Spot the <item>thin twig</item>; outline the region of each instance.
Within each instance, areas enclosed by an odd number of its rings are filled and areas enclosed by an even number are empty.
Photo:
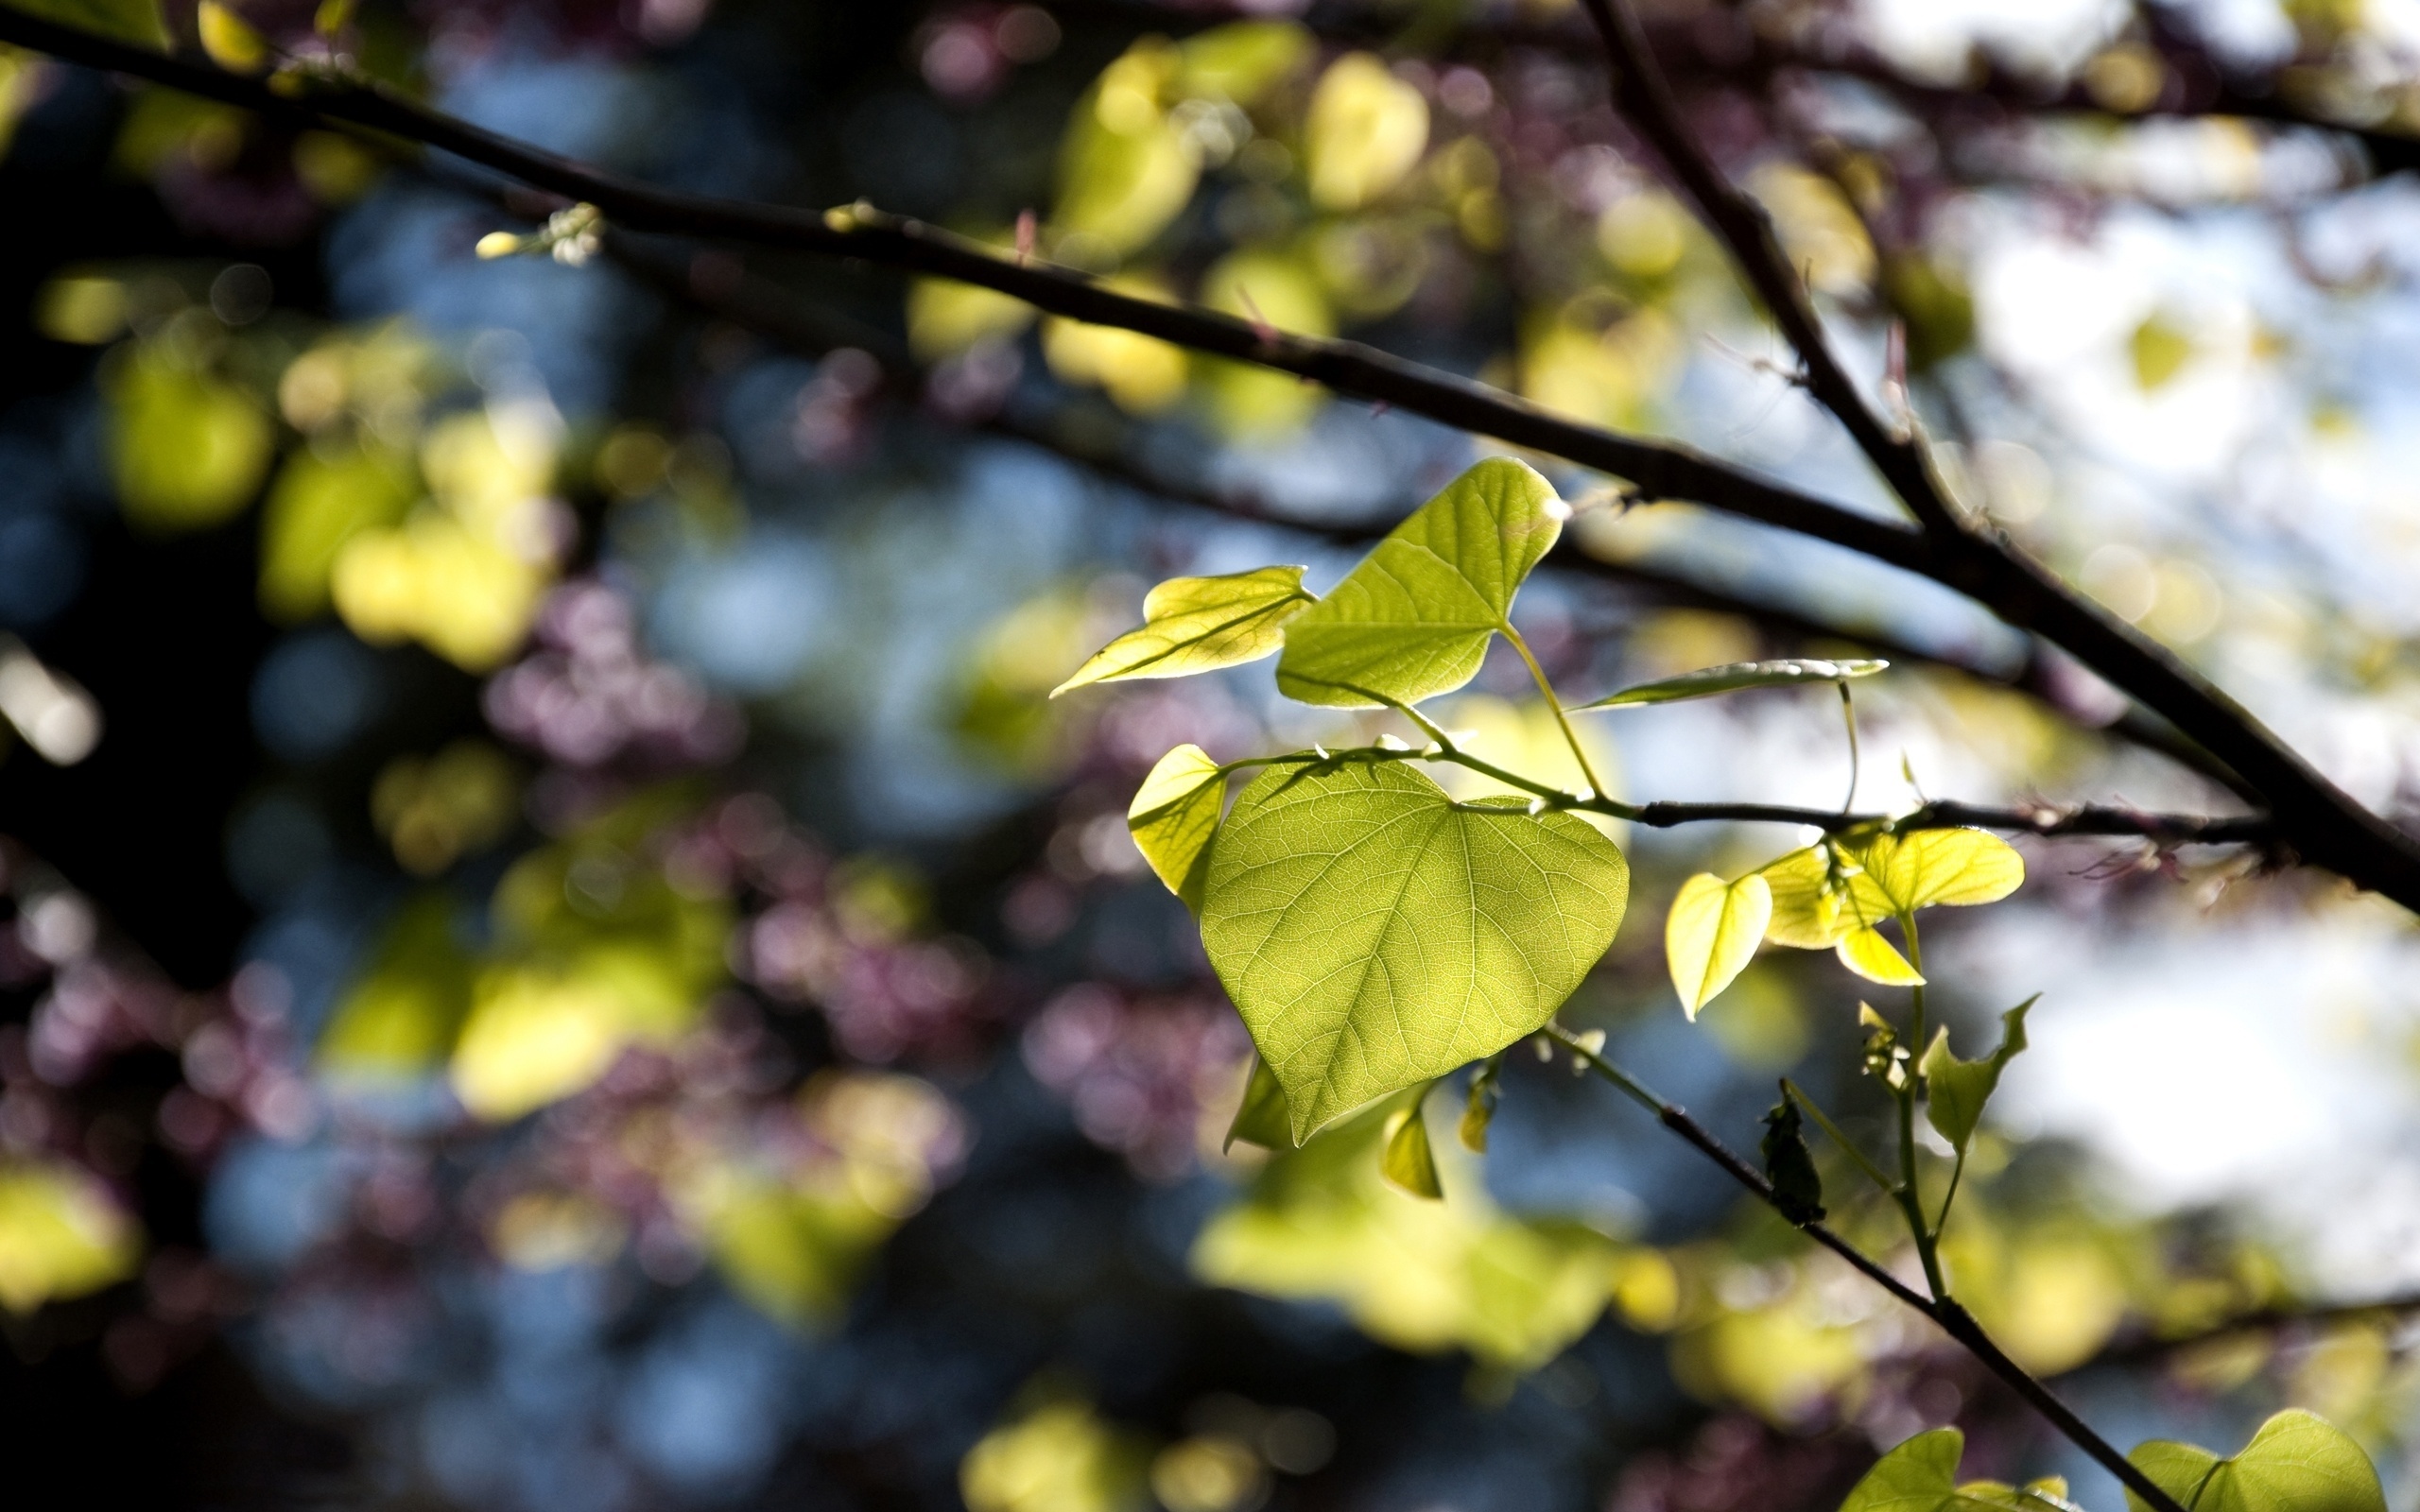
[[[1545,1031],[1591,1069],[1654,1114],[1661,1124],[1698,1148],[1748,1191],[1902,1303],[1929,1318],[2073,1442],[2158,1512],[2185,1512],[2176,1502],[2072,1411],[2043,1383],[2006,1354],[1958,1302],[1946,1297],[1928,1299],[1819,1220],[1794,1220],[1765,1176],[1674,1104],[1660,1097],[1560,1024],[1549,1022]]]
[[[264,82],[110,41],[0,6],[0,39],[248,108],[392,132],[587,203],[631,228],[741,240],[873,262],[993,288],[1065,318],[1121,328],[1306,377],[1339,391],[1555,455],[1630,480],[1644,497],[1686,499],[1823,540],[1934,578],[1977,599],[2010,623],[2040,633],[2159,713],[2240,775],[2263,799],[2296,855],[2420,910],[2420,845],[2360,806],[2206,679],[1997,539],[1960,530],[1927,535],[1846,509],[1685,449],[1573,422],[1483,386],[1353,343],[1284,335],[1270,344],[1249,324],[1212,312],[1121,296],[1071,270],[1015,261],[976,242],[863,206],[822,214],[658,189],[624,176],[603,173],[432,111],[378,84],[305,79],[292,99]]]

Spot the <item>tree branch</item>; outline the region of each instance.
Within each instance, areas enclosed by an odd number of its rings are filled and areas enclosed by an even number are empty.
[[[393,134],[458,156],[538,187],[588,202],[629,228],[746,241],[867,261],[990,287],[1063,317],[1124,329],[1308,378],[1346,395],[1375,401],[1627,478],[1649,499],[1685,499],[1830,542],[1938,580],[1977,599],[2012,625],[2036,631],[2148,706],[2241,776],[2265,799],[2283,837],[2298,855],[2420,911],[2420,847],[2352,800],[2213,685],[1999,541],[1958,530],[1928,535],[1857,513],[1677,445],[1646,440],[1564,420],[1483,386],[1353,343],[1280,335],[1211,312],[1118,296],[1076,272],[1002,257],[977,243],[864,207],[821,214],[658,189],[623,176],[597,171],[429,110],[377,84],[299,79],[292,98],[265,82],[102,39],[0,7],[0,40],[291,119],[298,113]]]
[[[1654,1114],[1661,1125],[1692,1144],[1757,1198],[1907,1306],[1927,1317],[2052,1424],[2157,1512],[2185,1512],[2177,1503],[2070,1409],[2047,1385],[2006,1354],[1961,1304],[1946,1296],[1931,1299],[1910,1287],[1819,1220],[1794,1220],[1765,1176],[1693,1119],[1684,1108],[1658,1096],[1560,1024],[1550,1022],[1543,1032],[1562,1044],[1591,1070]]]

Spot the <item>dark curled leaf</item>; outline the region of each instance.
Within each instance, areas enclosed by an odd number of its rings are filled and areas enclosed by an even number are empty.
[[[1488,1146],[1488,1130],[1500,1096],[1496,1061],[1491,1059],[1474,1075],[1469,1088],[1465,1110],[1459,1123],[1458,1135],[1464,1147],[1477,1154],[1485,1154]]]
[[[1237,1141],[1273,1150],[1293,1148],[1288,1107],[1282,1086],[1266,1065],[1255,1056],[1245,1092],[1227,1133],[1223,1148],[1231,1149]]]
[[[1786,1096],[1765,1114],[1765,1132],[1760,1146],[1767,1177],[1773,1187],[1777,1210],[1793,1224],[1806,1224],[1824,1218],[1821,1181],[1803,1133],[1802,1117],[1794,1102]]]

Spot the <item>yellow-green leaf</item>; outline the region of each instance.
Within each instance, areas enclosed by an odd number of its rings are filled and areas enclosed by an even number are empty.
[[[2028,1047],[2023,1020],[2039,994],[2004,1012],[2002,1043],[1989,1056],[1979,1061],[1961,1061],[1948,1048],[1946,1028],[1939,1030],[1918,1065],[1927,1081],[1928,1122],[1962,1155],[2007,1062]]]
[[[1329,594],[1291,623],[1276,675],[1281,693],[1306,703],[1366,708],[1390,699],[1409,704],[1461,687],[1477,675],[1493,634],[1510,631],[1510,609],[1523,580],[1556,541],[1567,509],[1543,476],[1518,460],[1492,457],[1474,466],[1394,529]]]
[[[1223,776],[1217,763],[1197,746],[1188,743],[1169,750],[1152,768],[1131,803],[1127,821],[1139,850],[1166,885],[1198,914],[1207,849],[1219,824],[1224,793]]]
[[[5,0],[10,9],[117,40],[164,50],[171,41],[158,0]]]
[[[1851,1490],[1840,1512],[2079,1512],[2065,1499],[2065,1483],[2052,1478],[2033,1482],[2021,1488],[1985,1480],[1959,1485],[1955,1478],[1962,1453],[1963,1435],[1958,1430],[1943,1428],[1916,1435],[1887,1452]]]
[[[1392,1117],[1381,1163],[1381,1172],[1387,1180],[1399,1189],[1418,1197],[1441,1201],[1443,1195],[1423,1112],[1425,1096]]]
[[[1414,86],[1395,77],[1381,60],[1369,53],[1350,53],[1334,62],[1318,81],[1305,121],[1305,141],[1310,196],[1316,204],[1330,210],[1355,210],[1392,189],[1416,165],[1427,142],[1429,121],[1426,99]]]
[[[1052,692],[1052,697],[1092,683],[1131,679],[1172,678],[1253,662],[1277,651],[1285,640],[1285,626],[1316,601],[1300,585],[1305,569],[1299,566],[1271,566],[1226,576],[1174,578],[1159,584],[1145,599],[1145,626],[1110,643]]]
[[[2199,1447],[2171,1441],[2150,1440],[2130,1452],[2128,1459],[2191,1512],[2385,1512],[2387,1504],[2376,1470],[2360,1446],[2345,1433],[2315,1415],[2296,1408],[2272,1416],[2238,1454],[2225,1459]],[[2132,1512],[2147,1512],[2147,1504],[2130,1489],[2127,1500]]]
[[[1856,924],[1854,919],[1843,918],[1841,893],[1832,888],[1824,850],[1812,847],[1788,853],[1764,867],[1759,873],[1768,885],[1771,903],[1765,936],[1773,943],[1799,949],[1830,948]]]
[[[1861,870],[1849,884],[1858,915],[1868,922],[1934,905],[1972,905],[1995,902],[2015,891],[2024,879],[2022,856],[1998,837],[1979,829],[1960,828],[1877,834],[1864,840],[1841,842]]]
[[[1308,29],[1291,21],[1241,21],[1211,28],[1186,39],[1179,45],[1183,60],[1180,87],[1187,95],[1224,99],[1242,106],[1252,106],[1275,84],[1295,72],[1317,54],[1317,42]]]
[[[1855,973],[1885,986],[1920,986],[1926,981],[1887,938],[1871,927],[1851,929],[1839,937],[1834,947],[1841,962]]]
[[[1765,876],[1754,872],[1728,884],[1711,873],[1693,876],[1679,890],[1667,919],[1666,947],[1672,980],[1687,1016],[1694,1021],[1699,1009],[1731,983],[1753,956],[1772,914],[1772,894]]]
[[[1718,665],[1629,688],[1577,708],[1597,709],[1671,702],[1746,689],[1843,681],[1886,671],[1890,663],[1879,660],[1780,660]]]
[[[1244,1093],[1221,1147],[1230,1149],[1238,1141],[1273,1150],[1290,1148],[1294,1144],[1284,1090],[1267,1065],[1255,1054]]]
[[[1598,831],[1570,814],[1531,815],[1518,799],[1456,804],[1429,779],[1396,763],[1357,762],[1271,769],[1244,788],[1213,845],[1202,910],[1202,938],[1212,963],[1288,1097],[1295,1140],[1386,1093],[1443,1075],[1539,1029],[1611,943],[1627,898],[1628,868],[1619,851]]]

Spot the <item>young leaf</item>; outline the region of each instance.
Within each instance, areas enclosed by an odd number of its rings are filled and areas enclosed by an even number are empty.
[[[1391,1126],[1381,1164],[1381,1174],[1391,1183],[1412,1195],[1433,1200],[1442,1199],[1443,1195],[1422,1110],[1425,1096],[1390,1119]]]
[[[1927,1082],[1927,1119],[1962,1156],[2007,1062],[2027,1047],[2024,1023],[2026,1014],[2037,998],[2038,994],[2002,1014],[2004,1028],[2001,1043],[1989,1057],[1978,1061],[1961,1061],[1948,1048],[1946,1028],[1938,1031],[1918,1066]]]
[[[1873,928],[1856,928],[1840,936],[1835,945],[1836,954],[1843,965],[1860,976],[1883,985],[1897,986],[1922,986],[1925,980],[1886,937]]]
[[[1728,884],[1711,873],[1695,875],[1682,885],[1668,918],[1666,939],[1668,969],[1686,1014],[1693,1022],[1700,1008],[1730,984],[1754,955],[1772,912],[1772,897],[1766,878],[1754,872]]]
[[[1456,804],[1427,778],[1394,763],[1270,769],[1243,789],[1212,847],[1201,916],[1203,942],[1215,969],[1288,1096],[1296,1142],[1353,1108],[1492,1054],[1543,1026],[1609,945],[1627,901],[1628,868],[1620,851],[1587,823],[1562,812],[1532,816],[1517,799]]]
[[[1994,1482],[1956,1483],[1955,1475],[1962,1453],[1963,1435],[1957,1429],[1944,1428],[1918,1434],[1887,1452],[1851,1490],[1840,1512],[2077,1512],[2065,1497],[2065,1484],[2051,1477],[2019,1488]]]
[[[1493,458],[1478,463],[1394,529],[1329,594],[1290,625],[1276,675],[1280,692],[1304,703],[1369,708],[1391,698],[1408,705],[1461,687],[1478,673],[1492,635],[1510,629],[1509,612],[1521,582],[1557,540],[1566,509],[1545,478],[1518,460]]]
[[[1255,1056],[1245,1091],[1221,1149],[1230,1149],[1239,1141],[1276,1151],[1294,1146],[1285,1092],[1266,1064]]]
[[[1824,1216],[1820,1177],[1803,1133],[1802,1114],[1795,1103],[1787,1094],[1764,1115],[1765,1130],[1760,1145],[1766,1175],[1774,1191],[1776,1208],[1794,1225],[1817,1221]]]
[[[1488,1131],[1500,1096],[1496,1061],[1491,1059],[1473,1077],[1469,1087],[1465,1109],[1458,1125],[1458,1136],[1464,1147],[1473,1153],[1484,1155],[1488,1147]]]
[[[1863,840],[1841,842],[1860,869],[1849,882],[1854,908],[1868,922],[1934,905],[1970,905],[1994,902],[2012,894],[2024,880],[2023,858],[2002,840],[1983,830],[1959,828],[1876,834]]]
[[[1197,746],[1187,743],[1172,748],[1156,763],[1131,802],[1127,822],[1139,850],[1162,882],[1198,915],[1208,847],[1219,827],[1225,782],[1217,764]]]
[[[1785,854],[1759,870],[1768,885],[1771,905],[1765,935],[1773,943],[1798,949],[1827,949],[1857,925],[1855,919],[1843,918],[1842,894],[1833,888],[1824,850],[1811,847]]]
[[[1575,706],[1576,711],[1662,703],[1695,698],[1745,689],[1841,681],[1885,671],[1890,663],[1879,660],[1779,660],[1718,665],[1629,688],[1591,702]]]
[[[2190,1512],[2385,1512],[2386,1503],[2377,1472],[2360,1446],[2340,1429],[2308,1411],[2289,1410],[2271,1417],[2238,1455],[2224,1459],[2196,1446],[2156,1439],[2138,1446],[2127,1458]],[[2128,1501],[2132,1512],[2146,1512],[2146,1503],[2129,1490]]]
[[[1052,697],[1095,682],[1133,679],[1174,678],[1253,662],[1275,652],[1283,643],[1285,625],[1316,600],[1301,588],[1302,566],[1272,566],[1227,576],[1173,578],[1159,584],[1146,596],[1144,627],[1114,640],[1050,693]]]

